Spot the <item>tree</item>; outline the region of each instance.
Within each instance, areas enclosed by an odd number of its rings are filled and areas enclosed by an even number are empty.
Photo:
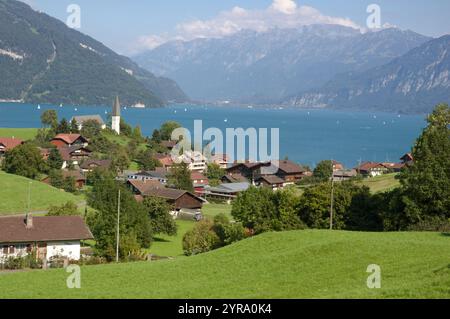
[[[120,233],[121,239],[120,244],[126,244],[120,248],[120,258],[126,258],[130,254],[135,253],[137,248],[145,247],[149,247],[152,241],[153,234],[149,217],[146,208],[135,200],[133,195],[125,186],[120,184],[115,180],[113,175],[108,172],[97,171],[93,184],[92,190],[88,193],[87,200],[88,205],[97,211],[89,215],[87,221],[96,239],[96,249],[98,254],[105,257],[109,260],[113,260],[115,256],[116,240],[118,190],[121,190],[120,205]]]
[[[225,170],[220,167],[221,166],[215,163],[209,163],[207,166],[207,176],[209,180],[211,185],[214,186],[218,185],[220,183],[220,179],[225,175]]]
[[[120,120],[120,132],[125,136],[131,137],[132,135],[132,128],[129,124],[128,125],[122,117]]]
[[[171,140],[172,138],[171,139],[172,132],[176,129],[181,127],[182,126],[178,123],[174,121],[170,121],[163,123],[160,130],[160,134],[161,140]]]
[[[151,137],[152,142],[157,143],[155,144],[159,144],[161,141],[161,135],[159,130],[155,129],[152,134],[152,139]]]
[[[195,224],[194,228],[186,233],[183,237],[183,242],[182,242],[184,253],[189,256],[207,252],[216,248],[220,247],[220,240],[216,233],[213,230],[213,223],[209,220],[204,220]]]
[[[41,122],[43,126],[55,129],[57,127],[58,123],[58,119],[57,112],[54,110],[47,110],[41,114]]]
[[[6,152],[5,157],[3,163],[3,168],[7,173],[19,175],[23,176],[28,178],[35,179],[41,174],[45,172],[47,167],[42,157],[41,153],[37,147],[30,143],[26,143],[15,148],[10,151]]]
[[[132,135],[133,140],[134,140],[138,143],[142,141],[143,138],[142,135],[141,127],[140,126],[136,126],[133,130]]]
[[[69,193],[74,193],[77,191],[76,182],[75,178],[73,176],[69,176],[65,178],[64,177],[63,187],[64,191],[68,192]]]
[[[100,124],[98,121],[94,120],[91,119],[84,122],[81,130],[81,134],[85,137],[88,138],[92,138],[100,135],[102,129]]]
[[[47,165],[48,165],[50,169],[61,169],[61,168],[63,164],[63,160],[59,151],[57,148],[51,148],[48,159],[47,160]]]
[[[429,219],[442,220],[448,220],[450,216],[450,109],[447,104],[439,104],[427,118],[428,125],[417,140],[412,150],[414,160],[413,164],[405,168],[400,175],[400,179],[402,187],[402,200],[405,206],[403,212],[397,212],[409,220],[410,225]]]
[[[59,124],[56,129],[56,134],[69,134],[70,132],[70,127],[68,122],[64,117]]]
[[[75,118],[73,118],[70,124],[70,131],[72,134],[76,134],[79,133],[79,126]]]
[[[76,204],[70,201],[60,206],[51,206],[48,211],[47,216],[75,216],[80,215]]]
[[[156,167],[160,167],[162,165],[161,164],[158,160],[153,157],[153,152],[150,150],[146,150],[138,153],[136,160],[138,164],[139,169],[144,171],[148,171],[155,170]]]
[[[333,166],[332,161],[328,160],[324,161],[319,162],[313,172],[313,176],[318,180],[321,181],[325,181],[329,180],[332,176],[333,172]]]
[[[244,239],[246,235],[245,230],[241,223],[231,223],[229,219],[225,214],[221,213],[214,217],[214,223],[212,229],[218,237],[220,241],[220,246],[222,247]]]
[[[113,157],[112,164],[112,168],[117,171],[123,171],[129,167],[131,162],[131,161],[126,152],[121,148],[120,148],[116,150],[115,151],[113,155],[112,153],[112,159]]]
[[[63,189],[64,187],[64,178],[62,174],[61,170],[57,169],[52,169],[51,171],[50,169],[49,175],[48,177],[50,181],[50,185],[54,187],[59,189]]]
[[[183,162],[179,164],[175,164],[171,169],[168,178],[168,183],[178,189],[185,190],[191,192],[195,191],[194,190],[193,183],[191,179],[191,172],[188,167],[189,166],[185,163]]]
[[[245,227],[254,230],[255,233],[260,233],[268,231],[280,231],[284,230],[301,229],[305,227],[297,215],[296,207],[297,207],[299,200],[298,196],[291,190],[285,190],[274,192],[268,188],[261,188],[251,187],[244,192],[240,193],[233,203],[232,211],[232,215],[236,221],[242,222]]]
[[[50,142],[50,141],[55,135],[55,131],[52,129],[49,129],[41,128],[37,130],[37,133],[33,141],[33,143],[37,146],[45,148],[48,148],[53,146]]]
[[[170,213],[171,208],[165,200],[157,198],[152,197],[148,197],[144,200],[143,204],[148,212],[153,233],[156,234],[165,234],[169,236],[173,236],[177,234],[177,225],[174,220]]]

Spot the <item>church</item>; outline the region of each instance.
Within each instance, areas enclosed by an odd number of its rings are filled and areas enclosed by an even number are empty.
[[[112,127],[111,125],[112,130],[116,132],[119,136],[120,134],[120,128],[121,114],[120,116],[121,110],[119,98],[120,97],[116,96],[113,106],[112,115]]]

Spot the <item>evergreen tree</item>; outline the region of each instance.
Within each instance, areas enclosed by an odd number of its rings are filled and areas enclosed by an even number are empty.
[[[54,110],[47,110],[41,114],[41,122],[43,126],[55,129],[57,127],[58,123],[58,119],[57,112]]]
[[[61,169],[61,168],[63,164],[63,160],[59,151],[57,148],[52,148],[50,151],[49,156],[47,161],[47,165],[48,165],[50,169]]]
[[[72,134],[76,134],[79,133],[79,126],[75,118],[73,118],[70,124],[70,131]]]
[[[70,127],[68,122],[64,117],[59,124],[56,129],[56,134],[69,134],[70,132]]]

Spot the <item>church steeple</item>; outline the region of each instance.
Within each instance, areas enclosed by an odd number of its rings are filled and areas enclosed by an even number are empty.
[[[116,132],[116,133],[120,135],[120,113],[121,113],[119,97],[117,95],[116,97],[113,105],[112,116],[112,130]]]
[[[113,107],[112,116],[120,116],[120,103],[119,98],[120,97],[116,96]]]

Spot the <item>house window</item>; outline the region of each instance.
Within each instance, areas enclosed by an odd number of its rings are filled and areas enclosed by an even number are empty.
[[[9,252],[10,254],[14,254],[15,252],[15,246],[10,246],[9,248]]]
[[[32,246],[33,245],[29,244],[26,246],[26,249],[27,253],[31,253],[32,251]]]
[[[4,245],[6,246],[3,246],[3,254],[6,255],[8,254],[8,246]]]

